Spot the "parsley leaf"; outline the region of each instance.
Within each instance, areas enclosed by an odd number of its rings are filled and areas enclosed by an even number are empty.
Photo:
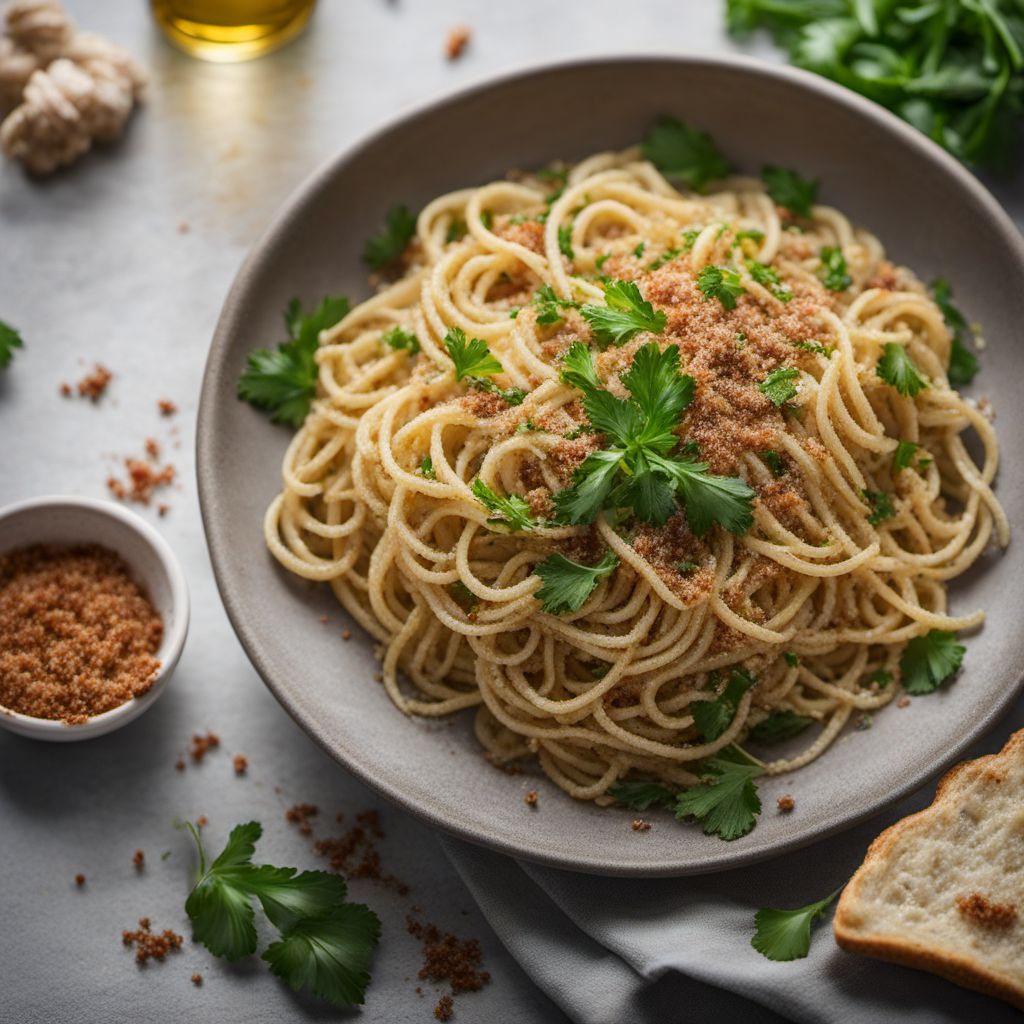
[[[653,271],[658,269],[664,265],[680,256],[683,250],[679,248],[670,248],[663,253],[648,264],[646,270]]]
[[[188,825],[199,851],[199,877],[184,906],[192,922],[194,937],[212,953],[232,961],[256,951],[258,938],[254,922],[253,898],[258,900],[268,920],[280,931],[280,940],[270,945],[263,955],[272,972],[286,980],[293,989],[306,988],[338,1006],[361,1005],[369,979],[368,967],[381,930],[378,917],[364,905],[346,903],[346,882],[338,874],[252,864],[252,857],[262,829],[259,823],[251,822],[234,827],[221,854],[208,865],[198,830]]]
[[[962,387],[971,383],[978,370],[978,361],[976,356],[963,342],[963,336],[967,329],[967,323],[962,313],[952,302],[953,289],[946,279],[936,279],[931,285],[933,299],[941,310],[943,317],[953,336],[949,365],[947,373],[950,384],[955,387]]]
[[[553,554],[534,567],[534,573],[542,579],[544,585],[534,594],[541,602],[543,611],[552,615],[558,615],[579,610],[596,587],[600,579],[614,571],[620,561],[614,552],[608,551],[594,566],[585,566],[569,559],[559,553]]]
[[[781,407],[797,395],[799,389],[793,382],[800,377],[800,370],[790,367],[779,367],[769,373],[767,377],[758,385],[758,389],[777,407]]]
[[[490,352],[485,340],[475,338],[468,342],[465,332],[460,327],[452,327],[447,333],[444,339],[444,345],[455,366],[456,382],[468,376],[483,378],[493,376],[502,372],[502,365]]]
[[[927,381],[921,374],[904,347],[897,343],[886,343],[883,349],[883,353],[877,364],[876,372],[878,377],[895,388],[899,394],[914,398],[922,390],[928,387]]]
[[[931,630],[924,635],[916,637],[909,641],[900,659],[901,682],[904,690],[913,695],[924,695],[934,691],[947,681],[960,669],[966,649],[964,645],[958,643],[953,632]]]
[[[8,367],[13,359],[14,349],[23,347],[23,341],[18,330],[0,320],[0,370]]]
[[[753,259],[747,259],[746,263],[753,279],[759,284],[767,288],[778,301],[786,303],[794,298],[793,291],[783,284],[776,270],[770,266]]]
[[[696,728],[705,740],[712,741],[720,737],[732,723],[740,700],[745,693],[755,685],[756,679],[751,673],[742,669],[732,669],[728,683],[720,695],[712,700],[694,702],[690,708]]]
[[[769,744],[780,742],[795,737],[813,723],[814,719],[808,716],[801,715],[789,709],[784,709],[773,712],[752,728],[749,736],[750,740],[758,743]]]
[[[462,240],[467,233],[468,229],[465,219],[455,218],[450,222],[445,235],[445,243],[448,244]]]
[[[754,919],[756,931],[750,943],[756,950],[769,959],[777,961],[790,961],[806,957],[810,947],[812,922],[824,915],[840,892],[841,888],[823,899],[793,910],[782,910],[763,908],[757,911]]]
[[[762,459],[769,468],[773,476],[778,478],[785,474],[786,470],[784,461],[780,453],[774,450],[765,450],[760,453]]]
[[[755,496],[753,491],[742,479],[708,474],[708,465],[683,456],[670,460],[655,456],[657,466],[673,479],[684,501],[686,518],[691,531],[698,536],[704,536],[715,522],[734,534],[741,535],[749,529],[753,521],[752,503]]]
[[[758,765],[738,762],[722,752],[706,763],[704,782],[686,789],[678,796],[675,815],[680,818],[693,817],[702,822],[705,834],[718,834],[723,840],[732,841],[749,833],[755,825],[762,806],[753,779],[764,772]]]
[[[529,503],[519,495],[498,496],[483,480],[477,478],[471,486],[472,494],[490,511],[496,514],[487,520],[488,524],[505,526],[512,531],[530,530],[536,526]]]
[[[871,525],[876,525],[895,516],[896,512],[891,495],[887,492],[866,490],[861,493],[866,502],[870,505],[872,510],[867,519]]]
[[[550,325],[561,322],[564,318],[558,310],[563,309],[577,308],[578,304],[570,300],[561,299],[547,283],[539,288],[532,301],[532,305],[536,308],[537,312],[536,322],[540,325]]]
[[[404,204],[390,208],[386,216],[385,228],[366,242],[363,255],[364,260],[372,269],[379,270],[395,262],[401,255],[415,233],[416,227],[416,218]]]
[[[869,685],[877,685],[878,688],[883,689],[891,683],[893,677],[891,672],[883,669],[878,669],[865,678],[864,682]]]
[[[821,355],[829,359],[835,350],[834,346],[825,345],[818,342],[803,340],[805,341],[793,342],[795,348]]]
[[[620,450],[596,451],[588,455],[582,464],[574,471],[571,487],[555,492],[552,498],[558,522],[573,524],[590,523],[605,506],[614,485],[616,476],[625,453]]]
[[[588,347],[580,341],[574,341],[564,355],[560,372],[560,379],[566,384],[585,392],[600,389],[602,385],[598,377],[593,357]]]
[[[716,298],[720,301],[725,308],[730,310],[735,308],[737,296],[746,291],[737,272],[724,267],[710,264],[703,267],[698,276],[698,287],[703,294],[705,301]]]
[[[833,291],[844,291],[852,285],[853,280],[848,272],[846,260],[841,248],[837,247],[825,246],[820,251],[823,273],[823,282],[826,288]]]
[[[411,355],[417,354],[421,348],[420,343],[416,335],[406,331],[396,324],[383,335],[382,340],[395,350],[405,350]]]
[[[453,600],[467,613],[474,611],[479,605],[479,600],[475,594],[470,590],[462,580],[457,580],[449,585],[448,591]]]
[[[565,257],[571,261],[575,260],[575,254],[571,242],[572,230],[571,225],[565,224],[558,227],[558,238],[559,250]]]
[[[798,173],[789,169],[773,166],[765,166],[762,170],[762,179],[769,195],[776,204],[785,208],[796,214],[807,217],[811,216],[812,207],[816,200],[819,183],[817,179],[811,180],[802,178]]]
[[[467,382],[469,386],[476,390],[495,394],[507,403],[514,406],[522,404],[527,394],[523,389],[514,387],[503,389],[492,380],[479,377],[468,377]]]
[[[917,443],[900,440],[894,452],[892,464],[892,471],[894,474],[910,466],[916,454],[920,447]]]
[[[673,808],[678,795],[672,790],[660,783],[635,781],[633,782],[619,782],[608,788],[608,794],[621,804],[635,811],[642,812],[654,807]]]
[[[693,249],[694,244],[701,233],[701,229],[689,229],[682,232],[683,243],[684,241],[683,247],[684,251],[689,252]]]
[[[427,455],[422,460],[419,469],[420,473],[427,479],[432,480],[436,480],[436,475],[431,456]]]
[[[600,341],[621,345],[640,332],[649,332],[659,334],[664,331],[667,321],[665,313],[659,310],[655,311],[651,303],[645,300],[634,282],[614,281],[604,287],[605,306],[586,304],[581,307],[581,313],[591,326]]]
[[[255,406],[271,411],[271,422],[299,427],[307,415],[316,392],[318,372],[315,356],[321,332],[337,324],[349,311],[349,300],[343,296],[327,296],[312,313],[304,314],[297,299],[291,300],[284,315],[289,337],[274,350],[258,349],[249,354],[246,367],[239,379],[237,395]]]
[[[666,116],[659,119],[650,129],[643,143],[642,150],[643,156],[657,167],[667,177],[679,178],[695,191],[701,191],[709,182],[727,176],[731,170],[729,163],[717,149],[709,134],[698,129],[692,128],[675,118]]]

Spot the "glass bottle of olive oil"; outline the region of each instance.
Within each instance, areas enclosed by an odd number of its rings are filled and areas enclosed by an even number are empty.
[[[177,46],[192,55],[211,61],[230,62],[247,60],[273,51],[297,35],[309,20],[315,0],[151,0],[154,16],[167,37]]]

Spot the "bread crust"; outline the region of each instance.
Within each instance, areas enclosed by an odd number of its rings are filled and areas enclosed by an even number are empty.
[[[897,845],[914,826],[935,816],[948,804],[953,804],[968,781],[987,771],[999,770],[1002,765],[1024,759],[1024,728],[1011,736],[1000,752],[956,765],[939,782],[933,802],[928,807],[897,822],[884,831],[871,843],[864,860],[843,891],[833,920],[833,930],[837,943],[845,950],[928,971],[943,977],[961,986],[997,997],[1024,1011],[1024,985],[990,970],[974,959],[938,948],[933,944],[908,940],[871,932],[855,925],[856,915],[854,908],[868,873],[894,851]]]

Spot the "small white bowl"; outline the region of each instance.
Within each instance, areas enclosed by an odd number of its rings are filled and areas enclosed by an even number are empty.
[[[64,546],[91,543],[101,545],[119,554],[163,621],[162,641],[155,657],[161,662],[155,681],[146,693],[77,725],[19,714],[0,706],[0,726],[29,737],[53,741],[71,741],[91,738],[114,730],[137,718],[159,698],[177,663],[186,638],[189,616],[189,598],[184,575],[176,555],[159,533],[140,516],[108,501],[68,496],[49,496],[20,502],[0,509],[0,554],[37,543]]]

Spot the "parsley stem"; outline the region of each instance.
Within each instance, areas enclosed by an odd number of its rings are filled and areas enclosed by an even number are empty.
[[[199,866],[196,878],[197,882],[206,875],[207,867],[205,853],[199,832],[195,826],[191,821],[184,822],[194,840],[197,848],[199,860]]]

